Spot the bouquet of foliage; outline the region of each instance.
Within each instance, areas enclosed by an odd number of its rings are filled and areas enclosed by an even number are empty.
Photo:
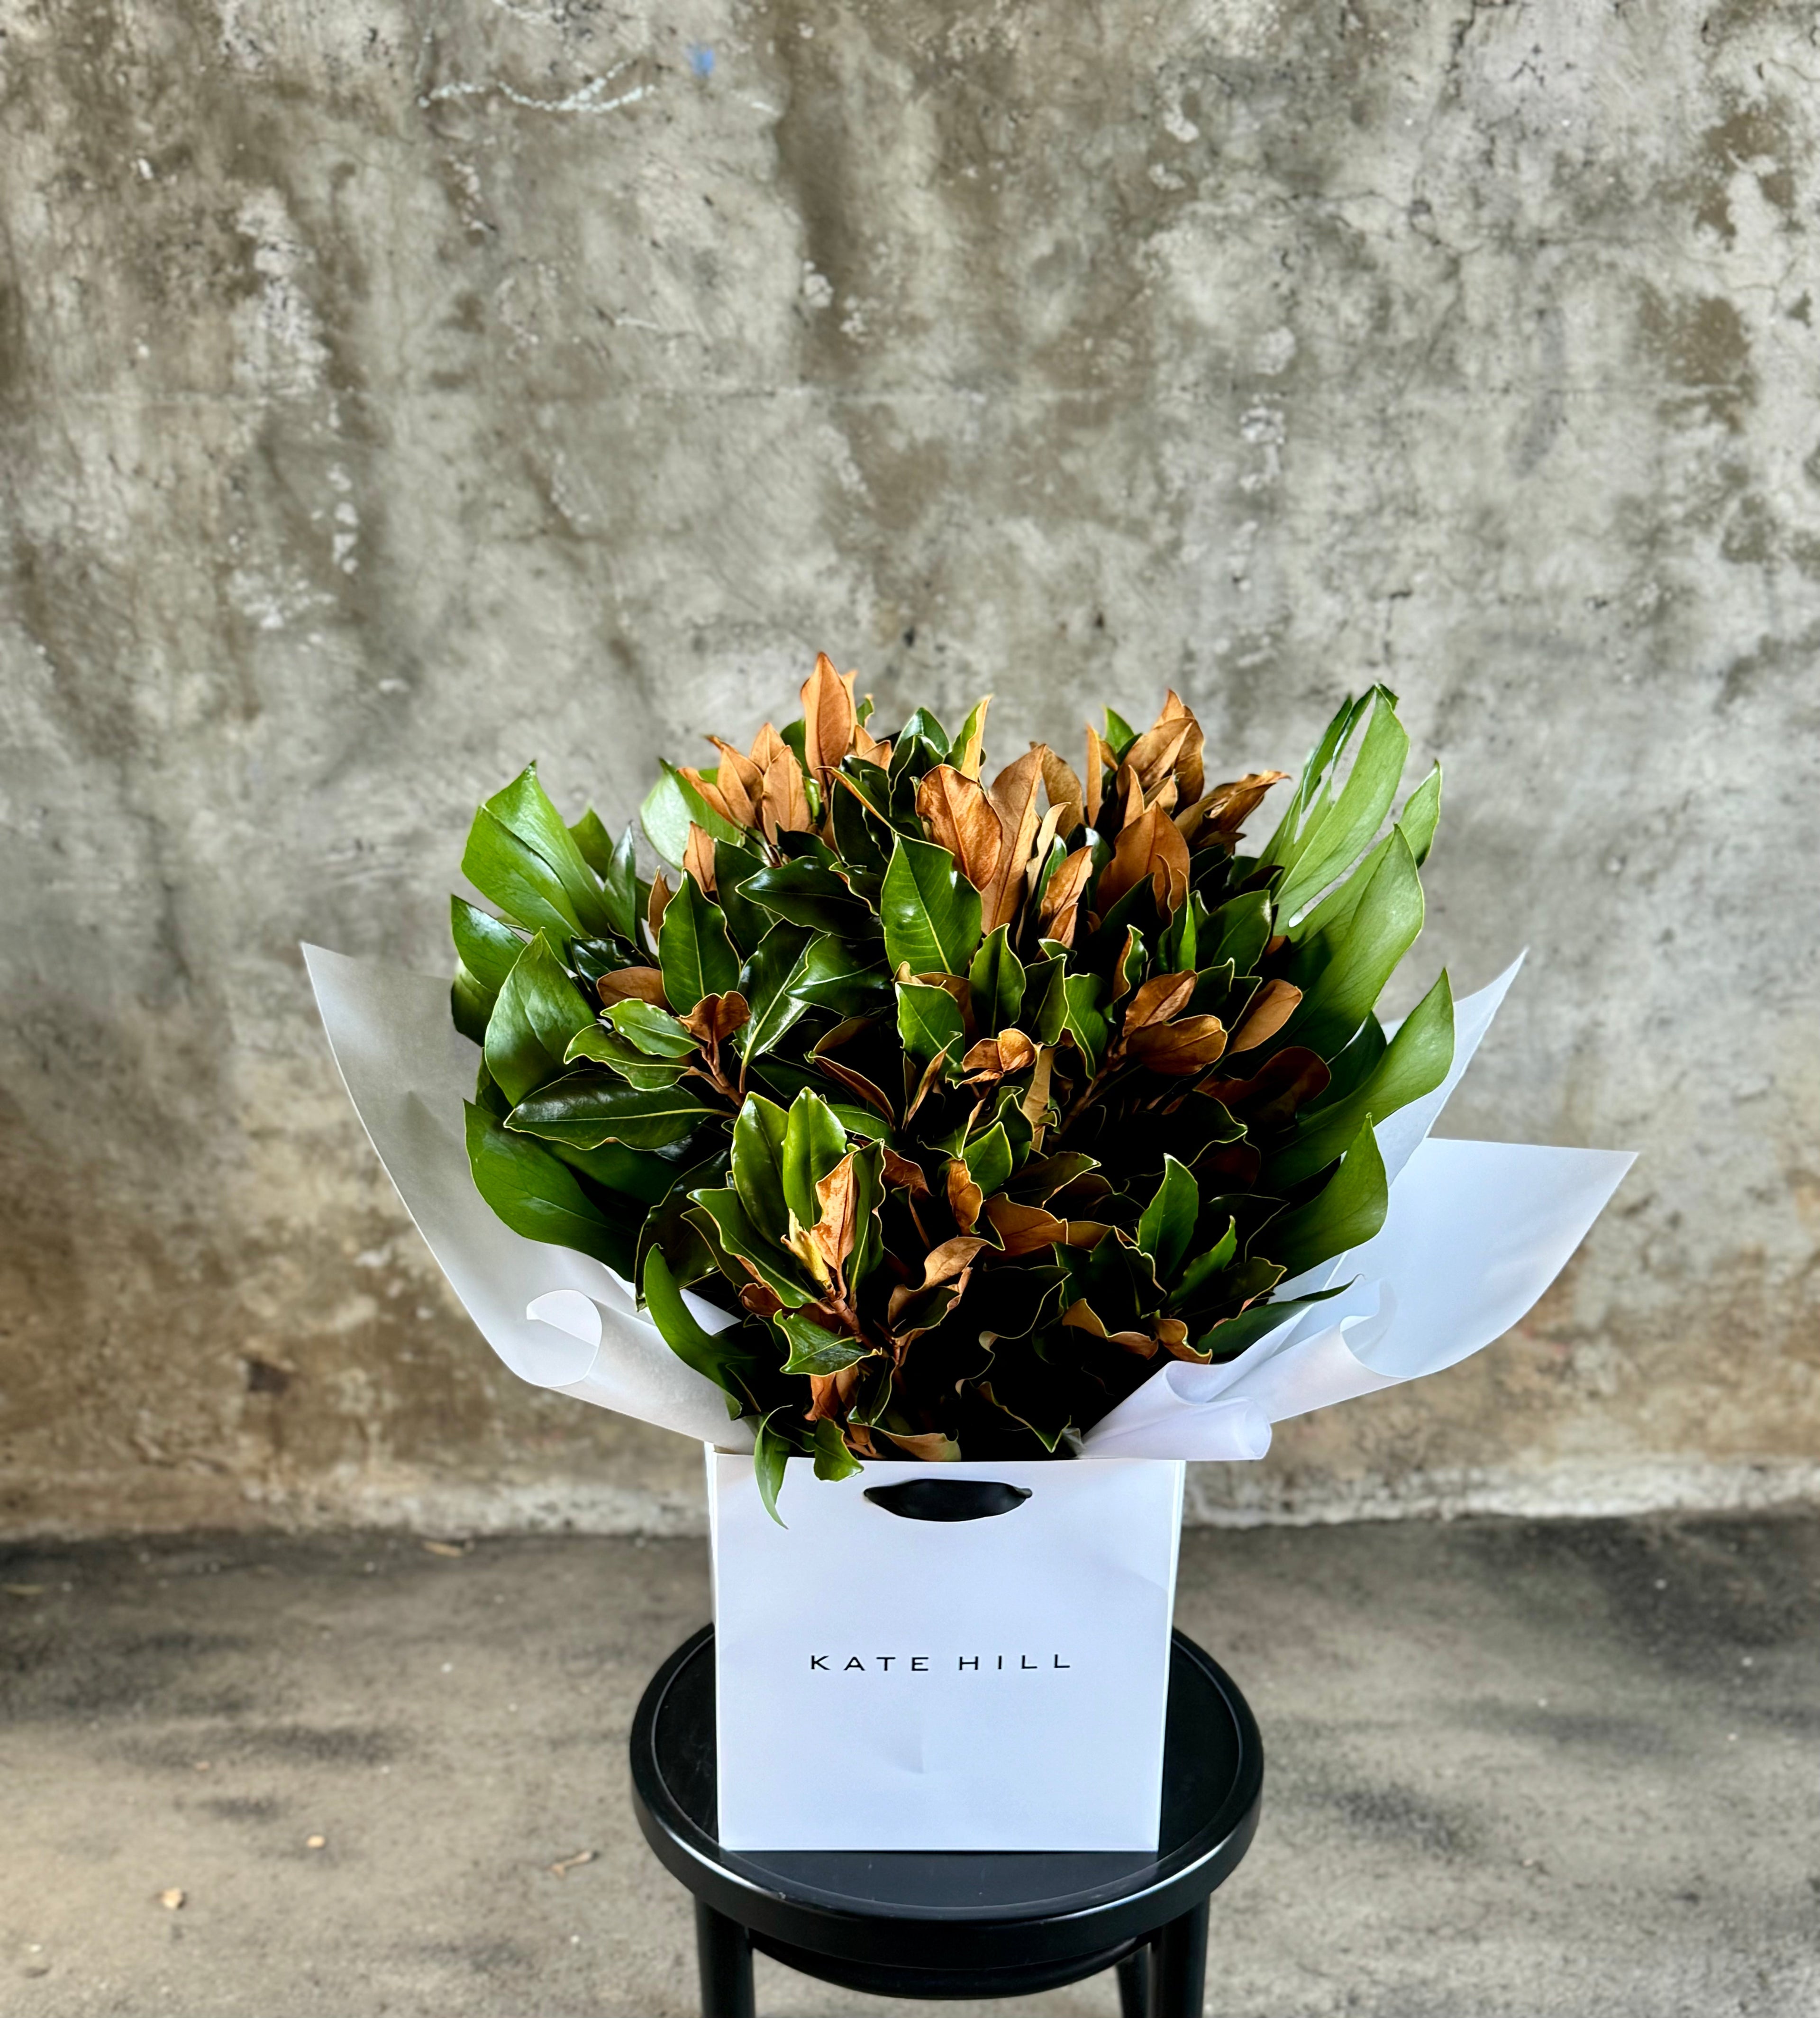
[[[517,1233],[592,1254],[632,1284],[668,1344],[750,1421],[768,1503],[793,1452],[839,1477],[865,1457],[1059,1457],[1167,1358],[1224,1362],[1308,1301],[1294,1280],[1377,1231],[1388,1195],[1373,1124],[1442,1083],[1453,1054],[1453,1008],[1445,975],[1388,1039],[1373,1007],[1424,919],[1420,874],[1439,812],[1438,767],[1384,830],[1408,753],[1392,694],[1377,687],[1333,717],[1268,842],[1247,854],[1241,831],[1283,772],[1208,784],[1201,727],[1174,693],[1141,734],[1111,711],[1087,736],[1083,771],[1038,744],[986,781],[983,700],[951,737],[925,709],[881,740],[867,701],[824,656],[801,690],[802,718],[740,750],[715,737],[714,768],[665,767],[641,812],[646,836],[671,871],[641,878],[630,826],[615,844],[592,811],[566,825],[530,768],[477,812],[461,868],[500,916],[454,899],[455,1022],[483,1051],[467,1144],[479,1192]]]

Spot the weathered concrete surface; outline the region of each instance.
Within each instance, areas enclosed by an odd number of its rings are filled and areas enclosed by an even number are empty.
[[[783,706],[819,645],[863,669],[885,714],[996,688],[1003,746],[1035,732],[1069,743],[1100,698],[1140,713],[1177,683],[1233,766],[1297,760],[1342,689],[1382,675],[1449,781],[1430,919],[1403,1000],[1442,963],[1476,986],[1527,942],[1532,962],[1450,1125],[1460,1132],[1641,1148],[1645,1159],[1579,1261],[1519,1336],[1448,1380],[1286,1431],[1267,1468],[1203,1487],[1203,1508],[1254,1516],[1439,1504],[1588,1507],[1774,1499],[1811,1486],[1820,1405],[1816,917],[1811,884],[1820,575],[1814,29],[1807,5],[1167,4],[371,5],[5,0],[0,410],[9,537],[0,587],[4,1328],[0,1515],[13,1529],[324,1520],[658,1526],[696,1517],[694,1454],[513,1386],[456,1315],[357,1134],[311,1019],[296,941],[440,966],[446,891],[472,803],[534,754],[566,807],[628,811],[655,757]]]
[[[0,1866],[0,2008],[26,2018],[219,2013],[566,2014],[680,2018],[697,2009],[688,1903],[637,1837],[626,1789],[625,1736],[647,1675],[707,1611],[700,1545],[567,1537],[481,1542],[463,1560],[436,1559],[411,1540],[374,1535],[81,1545],[13,1554],[0,1575],[38,1594],[0,1597],[0,1759],[8,1792]],[[1820,1521],[1782,1519],[1532,1524],[1486,1521],[1189,1536],[1178,1615],[1228,1666],[1258,1713],[1268,1750],[1264,1821],[1252,1853],[1215,1902],[1209,2009],[1222,2018],[1807,2018],[1820,2004],[1820,1853],[1812,1825],[1820,1638]],[[762,2011],[832,2014],[876,2006],[761,1963]],[[1116,2008],[1109,1978],[1005,2010],[1103,2018]],[[585,1850],[597,1860],[558,1878],[548,1867]],[[805,1756],[826,1759],[827,1734],[805,1730]]]

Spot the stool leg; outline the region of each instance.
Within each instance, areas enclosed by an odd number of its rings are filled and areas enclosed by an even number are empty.
[[[1152,1937],[1151,2018],[1202,2018],[1204,1997],[1209,1904],[1204,1898],[1195,1909],[1162,1927]]]
[[[1149,1980],[1152,1949],[1146,1941],[1116,1965],[1121,2018],[1149,2018]]]
[[[746,1929],[697,1899],[696,1908],[701,2011],[704,2018],[755,2018],[751,1951]]]

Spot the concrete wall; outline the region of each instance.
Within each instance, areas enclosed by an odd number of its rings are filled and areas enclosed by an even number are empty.
[[[297,940],[440,967],[446,895],[472,804],[534,754],[563,805],[628,811],[656,756],[783,709],[818,646],[863,668],[885,716],[995,689],[1001,747],[1037,732],[1069,746],[1102,698],[1139,714],[1173,682],[1199,709],[1228,768],[1297,761],[1342,689],[1380,677],[1400,690],[1420,758],[1446,760],[1449,800],[1405,1003],[1445,960],[1463,988],[1536,950],[1449,1129],[1645,1152],[1614,1210],[1522,1332],[1449,1377],[1284,1430],[1267,1466],[1203,1481],[1203,1510],[1232,1517],[1478,1505],[1587,1507],[1775,1498],[1820,1481],[1815,795],[1820,611],[1820,280],[1812,256],[1819,55],[1808,5],[1113,0],[1097,4],[268,0],[175,8],[135,0],[10,1],[5,11],[2,700],[4,1235],[0,1518],[11,1529],[379,1517],[446,1527],[689,1523],[697,1499],[693,1450],[512,1382],[458,1315],[364,1145],[313,1024]]]

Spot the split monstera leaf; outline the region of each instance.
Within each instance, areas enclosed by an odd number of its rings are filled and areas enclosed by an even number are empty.
[[[483,1051],[467,1138],[476,1185],[519,1233],[594,1255],[632,1283],[668,1344],[754,1425],[760,1483],[771,1504],[790,1454],[837,1478],[868,1457],[1069,1456],[1080,1435],[1171,1357],[1227,1359],[1295,1308],[1279,1288],[1375,1233],[1388,1201],[1373,1125],[1441,1083],[1453,1059],[1453,1007],[1445,973],[1388,1038],[1373,1007],[1424,921],[1420,873],[1439,814],[1438,767],[1391,813],[1409,743],[1383,687],[1342,706],[1309,759],[1268,841],[1247,854],[1242,830],[1286,774],[1268,770],[1209,785],[1200,725],[1174,693],[1142,734],[1112,711],[1087,733],[1083,770],[1038,744],[988,779],[982,700],[953,737],[923,708],[887,740],[870,732],[871,706],[823,656],[801,691],[802,717],[740,749],[715,737],[713,768],[665,767],[642,808],[644,834],[663,866],[644,881],[631,827],[614,843],[592,811],[566,824],[530,768],[478,810],[461,867],[492,910],[454,899],[455,1022]],[[710,1333],[682,1291],[738,1320]]]

